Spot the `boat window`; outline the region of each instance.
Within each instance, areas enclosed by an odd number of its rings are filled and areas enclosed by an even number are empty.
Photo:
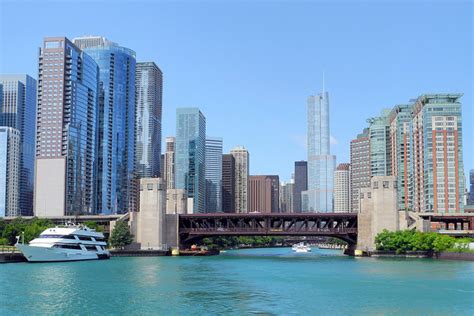
[[[94,246],[88,245],[84,245],[88,251],[97,251],[97,248]]]
[[[39,238],[62,238],[65,236],[61,235],[40,235]]]
[[[87,241],[92,241],[92,238],[87,236],[82,236],[76,235],[80,240]]]
[[[79,246],[81,245],[59,245],[58,244],[59,248],[72,249],[82,250],[83,249]]]

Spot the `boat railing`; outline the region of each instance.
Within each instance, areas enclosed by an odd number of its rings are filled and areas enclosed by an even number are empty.
[[[14,246],[4,245],[0,245],[0,252],[1,254],[16,253],[20,253],[20,251]]]

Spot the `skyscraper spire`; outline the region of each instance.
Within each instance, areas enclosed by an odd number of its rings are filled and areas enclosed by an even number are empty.
[[[325,91],[325,73],[323,70],[323,75],[322,90],[322,95],[324,95]]]

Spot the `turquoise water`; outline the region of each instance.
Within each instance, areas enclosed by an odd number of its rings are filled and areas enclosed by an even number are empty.
[[[310,315],[474,315],[474,262],[442,261],[427,259],[392,259],[354,258],[343,256],[337,250],[316,250],[311,254],[293,254],[289,248],[231,250],[217,257],[160,257],[118,258],[102,261],[59,263],[24,263],[0,265],[0,315],[22,314],[27,315],[50,314],[58,315],[123,314],[195,315],[212,314]]]

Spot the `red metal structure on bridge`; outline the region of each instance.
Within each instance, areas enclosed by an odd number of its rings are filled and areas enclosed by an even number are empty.
[[[253,213],[239,214],[213,213],[211,214],[185,214],[179,215],[179,235],[181,244],[188,245],[201,239],[206,237],[219,236],[326,236],[335,237],[345,241],[350,245],[355,246],[357,239],[357,214],[353,213]]]

